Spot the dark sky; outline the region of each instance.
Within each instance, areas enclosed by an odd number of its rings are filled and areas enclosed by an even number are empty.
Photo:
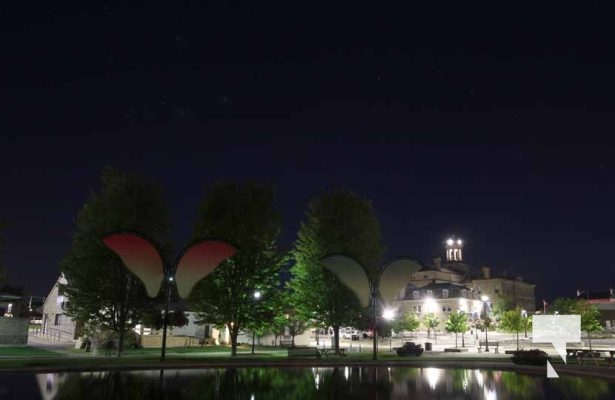
[[[46,295],[58,273],[58,261],[68,249],[75,216],[106,165],[145,174],[164,185],[173,214],[175,237],[180,244],[188,239],[204,187],[220,179],[252,179],[275,183],[286,228],[282,244],[291,244],[309,199],[324,189],[343,185],[372,200],[382,225],[389,256],[408,254],[427,262],[442,252],[444,239],[453,234],[465,239],[465,260],[476,266],[488,265],[511,276],[521,275],[537,284],[537,299],[573,294],[576,286],[605,291],[613,282],[615,178],[615,89],[611,10],[602,5],[571,9],[531,7],[457,8],[441,3],[433,7],[388,8],[380,5],[345,4],[236,2],[85,1],[47,2],[45,7],[21,1],[0,4],[0,217],[8,223],[2,258],[12,284],[25,284],[28,293]]]

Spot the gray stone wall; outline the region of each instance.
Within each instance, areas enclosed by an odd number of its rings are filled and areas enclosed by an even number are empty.
[[[0,346],[27,346],[28,337],[29,321],[27,318],[12,318],[0,317]]]

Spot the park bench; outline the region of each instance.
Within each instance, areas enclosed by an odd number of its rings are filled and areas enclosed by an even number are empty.
[[[486,348],[488,343],[488,346],[494,348],[494,352],[495,354],[499,354],[499,342],[495,342],[479,341],[479,345],[478,350],[480,352],[483,350],[480,348],[484,346]]]
[[[567,358],[576,359],[579,366],[584,366],[586,362],[593,362],[596,367],[599,367],[599,362],[604,358],[606,364],[609,369],[612,364],[613,360],[613,356],[615,355],[615,350],[592,350],[577,348],[567,348]],[[606,357],[602,357],[602,352],[606,352],[610,355]]]
[[[336,355],[335,350],[334,348],[321,348],[320,350],[319,348],[320,355],[325,357],[326,358],[329,356]],[[345,348],[341,348],[340,346],[339,351],[339,355],[343,357],[347,356],[347,349]]]
[[[320,359],[321,354],[318,348],[314,347],[289,347],[287,350],[288,354],[288,358],[313,358]]]

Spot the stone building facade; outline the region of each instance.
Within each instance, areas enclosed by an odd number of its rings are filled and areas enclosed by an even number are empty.
[[[463,259],[463,240],[450,238],[445,244],[445,260],[438,257],[434,258],[432,265],[425,265],[417,272],[410,279],[400,291],[396,303],[400,313],[415,313],[421,319],[428,314],[433,314],[442,321],[447,320],[451,312],[462,312],[468,315],[468,320],[477,320],[486,314],[491,314],[495,303],[501,299],[520,307],[530,313],[535,312],[535,285],[524,281],[522,278],[511,278],[500,276],[492,276],[490,268],[484,267],[478,272],[471,266],[465,263]],[[486,296],[488,300],[483,301]]]

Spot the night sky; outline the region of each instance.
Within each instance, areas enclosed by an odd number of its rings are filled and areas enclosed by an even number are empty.
[[[465,239],[465,260],[476,267],[490,265],[495,274],[520,275],[537,284],[537,300],[575,293],[576,286],[605,291],[614,283],[613,272],[615,181],[615,91],[612,14],[605,6],[578,8],[469,8],[466,2],[455,6],[388,8],[378,5],[316,3],[213,2],[107,1],[29,3],[18,1],[0,3],[0,218],[7,222],[6,243],[0,254],[11,284],[24,284],[29,294],[46,296],[59,272],[58,261],[68,250],[75,217],[106,165],[146,175],[165,186],[178,245],[190,237],[198,203],[207,185],[222,179],[256,180],[275,184],[285,227],[281,245],[291,245],[309,200],[323,189],[344,185],[371,200],[381,222],[388,256],[407,254],[426,262],[443,253],[444,239],[453,234]]]

